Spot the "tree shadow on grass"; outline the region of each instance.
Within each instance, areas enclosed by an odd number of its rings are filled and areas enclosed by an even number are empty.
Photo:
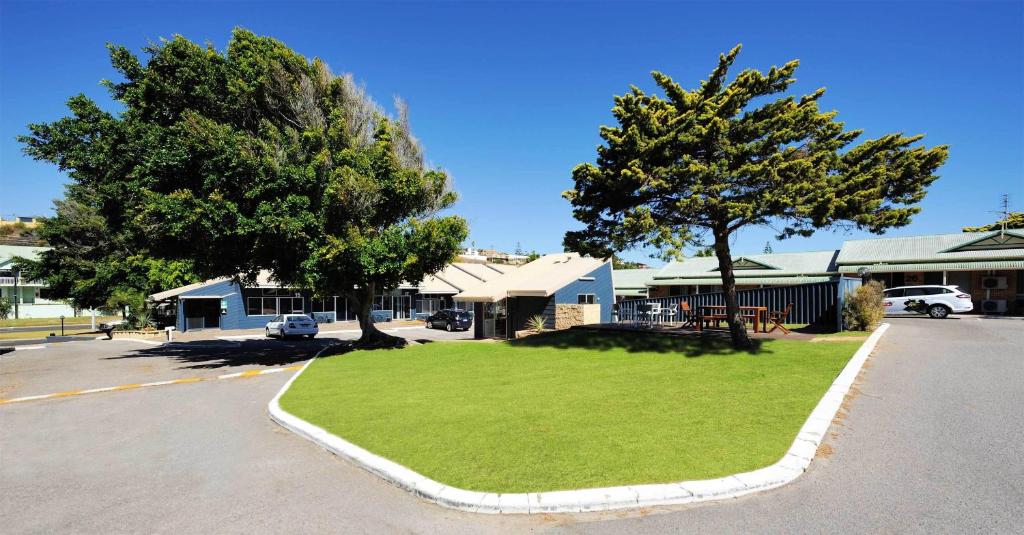
[[[156,358],[169,359],[182,363],[184,369],[213,369],[246,366],[279,366],[288,365],[307,360],[326,347],[332,347],[345,345],[347,341],[331,338],[318,338],[311,340],[244,340],[239,342],[200,341],[175,343],[133,351],[129,353],[105,358],[111,360],[139,358]]]
[[[509,342],[513,347],[541,347],[563,349],[590,349],[603,351],[623,349],[631,353],[645,352],[662,353],[681,353],[688,357],[723,355],[760,354],[771,340],[751,340],[753,346],[748,350],[734,350],[728,333],[707,331],[702,333],[682,334],[667,334],[654,332],[608,331],[598,331],[579,329],[573,329],[568,331],[562,331],[538,334]]]

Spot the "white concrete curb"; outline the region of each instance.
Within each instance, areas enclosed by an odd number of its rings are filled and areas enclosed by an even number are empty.
[[[280,425],[395,485],[418,496],[449,508],[472,512],[498,514],[564,513],[611,510],[658,505],[683,504],[733,498],[778,487],[793,481],[808,468],[843,400],[878,341],[890,326],[883,322],[867,339],[850,360],[811,413],[786,454],[775,464],[753,471],[710,480],[685,481],[676,483],[639,485],[532,493],[497,494],[463,490],[432,480],[406,467],[372,453],[291,414],[280,408],[279,400],[291,385],[320,354],[309,361],[286,383],[268,405],[269,416]]]

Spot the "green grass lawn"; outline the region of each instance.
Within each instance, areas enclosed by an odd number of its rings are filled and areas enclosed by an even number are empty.
[[[736,352],[724,345],[636,333],[601,333],[572,331],[532,337],[511,343],[431,343],[399,350],[358,351],[316,360],[281,399],[283,408],[356,444],[443,483],[468,490],[499,492],[526,492],[713,478],[768,466],[782,457],[813,407],[860,344],[856,341],[822,344],[791,340],[766,340],[753,352]]]
[[[0,331],[0,340],[38,339],[45,337],[52,333],[59,336],[61,334],[59,326],[55,329],[38,330],[19,332],[4,332]],[[65,329],[64,335],[73,335],[93,332],[88,329]]]
[[[0,320],[0,327],[29,327],[34,326],[57,325],[59,330],[60,318],[24,318],[16,319],[10,318]],[[77,317],[65,317],[65,325],[78,324],[90,324],[91,320],[91,316],[81,316]],[[104,321],[112,319],[120,319],[120,316],[97,316],[97,325]]]

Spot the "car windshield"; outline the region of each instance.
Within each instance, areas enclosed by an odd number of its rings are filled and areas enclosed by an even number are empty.
[[[307,316],[303,315],[290,315],[286,317],[288,321],[308,321],[311,319]]]

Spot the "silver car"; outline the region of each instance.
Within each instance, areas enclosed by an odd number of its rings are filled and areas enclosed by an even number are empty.
[[[292,336],[306,336],[312,339],[318,334],[318,325],[316,321],[308,315],[298,314],[284,314],[276,317],[267,323],[265,329],[267,337],[278,337],[282,339]]]

